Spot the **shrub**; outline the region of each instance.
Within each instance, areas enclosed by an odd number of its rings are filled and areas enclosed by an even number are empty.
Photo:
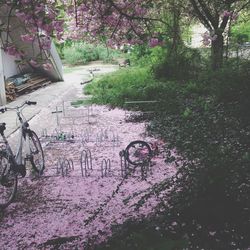
[[[112,250],[116,249],[123,250],[131,249],[136,250],[134,249],[141,250],[161,250],[180,249],[184,249],[187,245],[186,240],[182,239],[177,239],[176,235],[167,234],[167,236],[159,226],[159,224],[155,221],[149,219],[142,221],[137,222],[135,221],[128,221],[122,226],[113,229],[114,233],[113,235],[107,242],[103,243],[95,248],[97,250]]]
[[[213,72],[208,70],[198,71],[203,68],[198,64],[199,54],[190,50],[186,50],[174,60],[168,57],[162,66],[157,66],[155,71],[160,70],[166,78],[162,81],[156,80],[150,69],[137,67],[120,71],[96,81],[93,85],[87,86],[86,91],[94,95],[94,100],[100,103],[111,104],[115,106],[122,106],[126,98],[137,100],[160,100],[163,113],[151,121],[148,131],[166,141],[166,162],[170,162],[176,165],[178,172],[174,178],[165,180],[150,191],[145,198],[169,191],[165,197],[153,221],[157,221],[163,230],[162,235],[176,235],[178,240],[187,239],[190,249],[244,249],[250,246],[250,240],[248,234],[250,230],[250,213],[249,209],[250,199],[250,151],[250,121],[248,109],[250,105],[249,62],[245,60],[240,63],[231,58],[220,70]],[[135,234],[132,234],[135,223],[128,227],[124,226],[123,231],[110,240],[110,250],[116,243],[116,239],[120,240],[125,237],[124,246],[129,248],[129,242],[133,241],[132,246],[138,245],[141,240],[146,242],[149,227],[145,226],[145,230],[138,229]],[[143,198],[138,205],[143,204]],[[159,69],[168,69],[163,72]],[[193,57],[195,63],[191,63]]]
[[[154,68],[155,75],[159,78],[164,78],[170,80],[184,80],[195,79],[198,75],[199,71],[200,73],[202,63],[200,54],[197,50],[184,47],[179,49],[178,54],[169,53],[165,56],[165,60],[155,65]]]
[[[132,65],[134,65],[142,67],[152,67],[152,65],[158,64],[162,62],[166,56],[167,54],[167,50],[165,47],[157,46],[153,48],[149,48],[145,46],[141,45],[138,46],[136,46],[132,47],[130,56],[129,57],[132,63]]]
[[[133,68],[129,69],[123,69],[114,73],[104,76],[100,79],[98,79],[91,84],[85,87],[85,94],[89,94],[93,95],[93,101],[100,104],[109,104],[112,106],[117,106],[122,107],[126,99],[139,100],[146,100],[150,97],[147,97],[147,89],[149,85],[153,85],[155,81],[150,71],[146,68]]]
[[[167,141],[167,162],[174,162],[178,168],[178,174],[171,188],[168,201],[169,206],[165,212],[169,222],[164,222],[166,228],[173,220],[182,227],[175,229],[189,237],[189,246],[192,250],[196,248],[213,249],[232,249],[248,247],[250,243],[247,233],[250,229],[250,213],[248,208],[250,203],[249,195],[250,191],[250,173],[249,169],[250,159],[249,155],[250,141],[250,122],[246,123],[244,117],[235,116],[235,103],[219,103],[210,98],[203,98],[191,96],[193,98],[179,97],[180,103],[179,114],[158,117],[151,124],[150,131]],[[178,156],[170,154],[173,150],[177,151]],[[166,191],[164,186],[161,191]]]
[[[114,62],[114,59],[121,55],[121,52],[116,50],[109,49],[109,53],[107,50],[108,49],[103,46],[84,43],[75,43],[68,46],[64,47],[63,54],[64,52],[64,58],[66,63],[72,65],[78,65],[85,64],[91,61],[100,60],[102,60],[106,62]]]

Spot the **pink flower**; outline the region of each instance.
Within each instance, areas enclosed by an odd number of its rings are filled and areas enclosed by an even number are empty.
[[[33,59],[32,59],[28,62],[34,67],[38,67],[40,65],[37,63],[38,62]]]
[[[234,12],[231,17],[233,21],[236,21],[238,19],[239,15],[239,13],[236,13]]]
[[[162,45],[162,41],[161,43],[158,38],[151,38],[149,42],[149,46],[151,47],[155,47],[159,45]]]
[[[230,17],[232,14],[232,12],[230,11],[225,10],[222,14],[223,17]]]
[[[42,67],[45,69],[43,70],[50,71],[53,67],[51,63],[44,63],[43,65],[42,63]]]
[[[18,51],[14,45],[10,45],[6,47],[5,46],[4,51],[10,55],[15,56],[19,56],[19,52]]]
[[[33,42],[35,38],[33,35],[29,34],[24,34],[26,35],[21,35],[20,37],[22,41],[27,42]]]
[[[18,10],[17,9],[15,13],[16,17],[18,17],[20,20],[24,21],[26,17],[25,13],[21,12]]]

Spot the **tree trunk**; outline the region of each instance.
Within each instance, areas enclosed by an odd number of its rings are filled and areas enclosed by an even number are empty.
[[[223,61],[223,55],[224,39],[223,35],[220,33],[214,33],[218,36],[217,37],[216,39],[212,41],[211,50],[211,55],[212,69],[216,70],[222,67]]]
[[[174,0],[171,2],[171,7],[172,23],[171,32],[172,40],[172,44],[171,48],[169,52],[172,55],[177,56],[179,47],[182,42],[181,37],[181,31],[180,24],[181,14],[179,4]]]
[[[179,22],[180,14],[179,10],[175,6],[173,10],[173,41],[172,48],[175,55],[177,55],[177,52],[180,41],[180,24]]]

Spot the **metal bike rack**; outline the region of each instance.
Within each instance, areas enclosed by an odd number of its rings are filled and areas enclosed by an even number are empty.
[[[118,134],[113,131],[106,129],[105,130],[101,129],[96,135],[96,146],[100,147],[102,146],[106,147],[110,146],[114,148],[115,147],[119,147],[121,143],[120,139]]]
[[[57,166],[56,171],[57,175],[61,175],[62,177],[69,176],[69,172],[73,170],[74,170],[74,166],[73,161],[72,159],[60,158],[59,158],[57,162]]]
[[[128,174],[136,170],[136,168],[140,168],[141,175],[141,179],[144,180],[147,178],[149,172],[152,165],[151,160],[148,160],[142,163],[135,165],[131,165],[127,160],[126,152],[125,150],[121,150],[119,154],[120,158],[121,174],[122,177],[128,176]]]
[[[42,132],[41,139],[45,139],[43,140],[50,142],[48,143],[65,142],[75,142],[75,136],[73,131],[69,132],[65,132],[61,131],[56,128],[55,128],[51,134],[50,136],[45,128]]]
[[[111,163],[110,159],[103,159],[101,165],[101,175],[102,179],[104,177],[109,177],[111,173]]]
[[[81,105],[74,104],[79,100],[64,100],[62,103],[62,111],[63,115],[61,121],[60,119],[60,125],[71,125],[90,124],[91,122],[91,118],[95,117],[94,116],[94,112],[92,104],[79,104]],[[65,120],[65,123],[62,121],[63,120]],[[81,100],[79,101],[83,101],[85,100]]]
[[[121,176],[124,177],[128,174],[128,171],[130,167],[129,161],[128,163],[125,153],[126,154],[125,150],[123,150],[119,152],[120,160],[121,172]]]
[[[81,151],[80,163],[81,169],[81,171],[82,177],[86,177],[90,176],[90,171],[94,170],[93,169],[92,162],[92,158],[91,151],[88,149]]]

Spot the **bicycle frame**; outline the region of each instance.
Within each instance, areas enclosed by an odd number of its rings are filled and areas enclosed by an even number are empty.
[[[23,140],[27,140],[26,139],[30,131],[28,122],[26,121],[22,113],[22,110],[25,104],[28,104],[26,103],[25,103],[19,107],[11,108],[5,108],[5,110],[12,110],[16,111],[17,116],[20,123],[20,128],[18,145],[16,153],[16,156],[13,152],[6,137],[5,136],[3,132],[1,135],[6,148],[6,151],[13,165],[15,170],[18,171],[18,167],[26,164],[26,160],[28,160],[30,155],[31,155],[30,152],[27,152],[27,154],[24,158],[23,155]],[[26,147],[30,149],[29,145]],[[29,139],[28,142],[29,143]]]
[[[16,163],[19,165],[24,164],[24,166],[26,162],[25,161],[28,157],[28,155],[24,158],[24,162],[22,162],[23,158],[23,140],[26,140],[29,130],[29,125],[27,121],[24,122],[22,116],[23,116],[20,110],[17,110],[17,113],[18,119],[20,123],[19,140],[17,151],[15,158]]]

